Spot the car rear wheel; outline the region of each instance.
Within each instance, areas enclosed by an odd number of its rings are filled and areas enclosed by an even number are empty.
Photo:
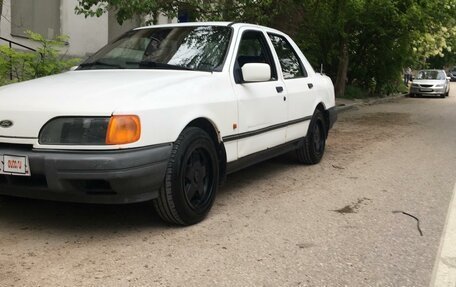
[[[153,201],[155,209],[160,217],[165,221],[173,224],[182,225],[190,225],[198,223],[204,219],[212,207],[218,189],[219,175],[219,169],[217,153],[213,142],[207,133],[199,128],[191,127],[184,130],[174,144],[170,159],[168,165],[163,186],[159,191],[159,197]]]
[[[299,162],[301,163],[310,165],[319,163],[321,160],[324,154],[327,135],[326,127],[324,117],[322,112],[317,109],[314,113],[309,128],[308,133],[304,141],[304,145],[297,149],[297,157]]]

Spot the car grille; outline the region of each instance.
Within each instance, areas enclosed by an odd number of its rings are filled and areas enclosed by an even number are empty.
[[[429,88],[434,86],[432,85],[428,85],[422,84],[420,86],[425,88]]]

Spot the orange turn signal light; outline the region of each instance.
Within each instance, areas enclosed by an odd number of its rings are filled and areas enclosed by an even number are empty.
[[[111,117],[108,127],[106,139],[106,144],[111,145],[115,145],[132,143],[140,140],[141,130],[140,120],[138,116],[134,115],[115,115]]]

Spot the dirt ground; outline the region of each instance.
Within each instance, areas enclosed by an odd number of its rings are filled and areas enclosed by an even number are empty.
[[[185,228],[169,226],[161,222],[147,203],[123,206],[80,205],[0,197],[0,286],[428,286],[445,218],[447,206],[456,177],[456,86],[452,85],[453,93],[449,99],[402,99],[379,105],[367,106],[343,113],[329,136],[325,157],[319,165],[305,166],[297,164],[292,155],[282,156],[231,175],[219,193],[212,211],[206,220],[197,225]],[[421,237],[415,219],[401,212],[411,214],[420,220]]]

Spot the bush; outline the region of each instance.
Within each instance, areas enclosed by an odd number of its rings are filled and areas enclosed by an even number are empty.
[[[355,85],[347,85],[346,88],[343,98],[352,99],[361,99],[366,98],[369,96],[369,92]]]
[[[39,44],[39,48],[34,52],[19,51],[8,47],[9,46],[0,46],[0,85],[28,80],[50,75],[60,73],[76,65],[80,62],[80,59],[64,59],[64,56],[60,55],[58,48],[63,47],[68,39],[66,36],[60,36],[52,40],[45,39],[42,35],[28,31],[26,32],[30,39]],[[13,79],[10,79],[10,72],[12,73]]]
[[[350,85],[347,85],[343,98],[350,99],[362,99],[370,97],[385,97],[393,94],[402,93],[408,93],[408,87],[404,85],[402,79],[398,79],[395,81],[384,85],[380,88],[377,87],[377,83],[374,78],[368,83],[363,83],[363,86],[367,86],[370,88],[364,88],[360,87],[359,83],[355,82]]]
[[[386,85],[384,85],[380,92],[381,92],[381,95],[386,96],[393,94],[402,93],[408,93],[409,89],[406,85],[405,86],[402,79],[397,79],[397,80]]]

